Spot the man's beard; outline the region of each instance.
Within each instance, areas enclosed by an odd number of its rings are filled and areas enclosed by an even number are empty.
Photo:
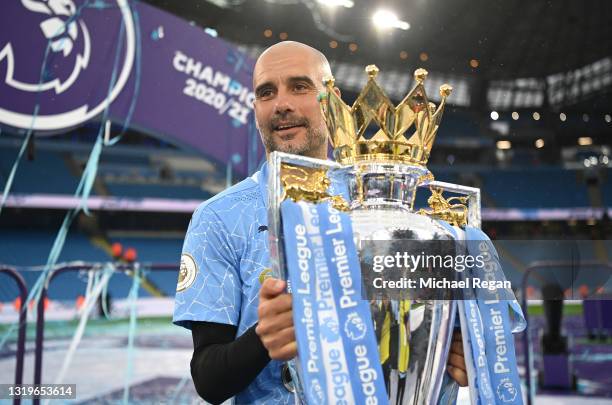
[[[262,133],[262,139],[267,152],[271,152],[276,151],[293,154],[312,157],[319,157],[315,156],[321,147],[326,142],[327,134],[325,128],[314,128],[310,125],[310,121],[306,118],[296,119],[291,119],[283,118],[284,121],[290,121],[298,124],[304,127],[306,131],[306,136],[301,142],[296,144],[290,140],[284,141],[274,134],[274,129],[277,123],[281,119],[273,119],[269,125]]]

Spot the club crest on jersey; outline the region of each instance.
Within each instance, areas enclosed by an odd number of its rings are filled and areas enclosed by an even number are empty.
[[[195,280],[197,275],[198,269],[197,265],[193,257],[190,254],[184,253],[181,256],[180,268],[176,292],[180,292],[185,290],[191,286]]]

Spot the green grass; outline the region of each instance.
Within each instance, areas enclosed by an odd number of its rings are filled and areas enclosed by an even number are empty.
[[[563,308],[563,316],[583,315],[583,309],[582,304],[566,304]],[[543,305],[528,305],[528,316],[543,316]]]

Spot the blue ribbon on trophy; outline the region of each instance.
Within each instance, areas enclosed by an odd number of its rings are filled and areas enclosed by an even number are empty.
[[[470,288],[463,291],[463,299],[459,301],[459,312],[464,343],[464,348],[470,391],[473,404],[509,404],[516,405],[523,404],[520,379],[517,368],[513,334],[523,331],[526,326],[525,318],[513,292],[509,289]],[[472,277],[484,280],[505,281],[506,278],[501,267],[496,249],[485,233],[474,227],[466,226],[465,230],[442,223],[445,227],[454,233],[460,240],[464,238],[468,254],[474,257],[481,255],[485,264],[481,267],[473,267],[459,274],[460,278]]]
[[[513,334],[523,331],[527,325],[521,309],[512,291],[508,289],[494,289],[480,288],[475,290],[479,310],[482,317],[484,329],[486,356],[496,403],[503,404],[522,404],[521,383],[517,368]],[[465,227],[468,253],[475,256],[482,255],[486,264],[481,268],[476,267],[472,269],[473,276],[484,280],[488,279],[505,282],[506,278],[502,270],[497,252],[489,238],[479,229],[471,227]]]
[[[361,300],[361,275],[349,215],[334,209],[327,201],[316,204],[303,201],[296,202],[287,199],[280,204],[284,235],[286,265],[292,294],[295,331],[298,348],[297,371],[301,378],[303,392],[299,393],[308,404],[344,403],[375,404],[388,403],[368,301]]]

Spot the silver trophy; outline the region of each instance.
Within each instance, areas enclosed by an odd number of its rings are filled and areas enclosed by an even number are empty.
[[[352,107],[347,106],[334,92],[334,78],[326,79],[327,93],[321,104],[334,151],[334,161],[326,161],[276,152],[271,154],[269,175],[270,209],[270,248],[273,274],[286,279],[279,203],[288,198],[315,202],[328,201],[336,208],[349,212],[363,273],[367,265],[362,250],[368,242],[375,241],[383,247],[388,240],[390,248],[395,239],[434,240],[454,240],[453,234],[439,223],[440,219],[457,226],[466,225],[480,227],[480,189],[435,181],[426,165],[441,118],[446,98],[451,92],[450,85],[440,87],[441,101],[437,108],[427,100],[423,83],[428,73],[420,68],[415,73],[416,85],[398,106],[394,106],[375,80],[379,69],[372,65],[365,68],[370,79]],[[370,305],[386,387],[391,404],[436,404],[439,397],[455,320],[456,305],[450,290],[438,290],[426,299],[411,297],[392,299],[370,299]],[[414,210],[415,196],[419,188],[428,188],[432,191],[428,201],[429,208]],[[366,130],[373,123],[380,129],[367,140]],[[333,184],[340,182],[344,187],[344,193],[337,193]],[[299,376],[293,371],[294,384],[299,392],[300,386]],[[463,195],[446,199],[442,191]]]

